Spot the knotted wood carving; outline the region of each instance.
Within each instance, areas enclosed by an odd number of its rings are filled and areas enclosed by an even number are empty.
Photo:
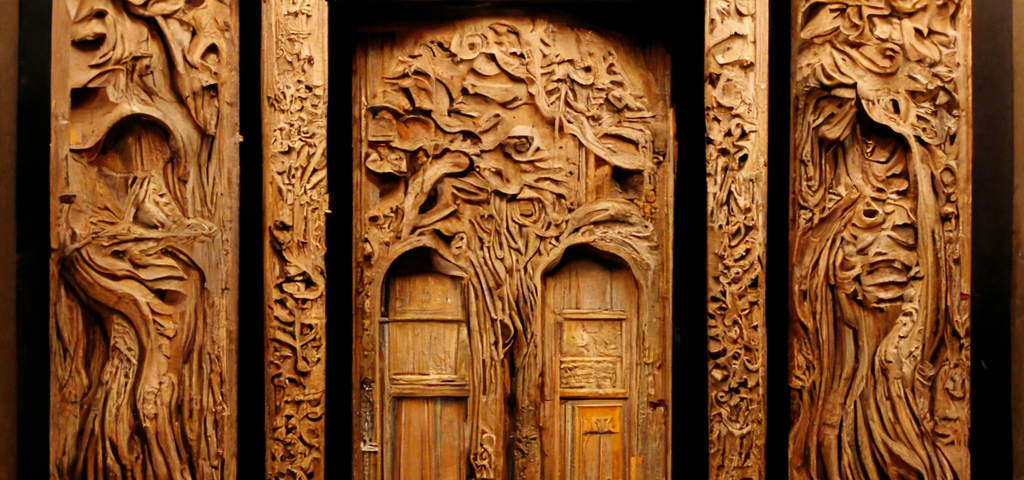
[[[494,18],[460,21],[434,28],[403,26],[390,35],[368,36],[356,57],[355,202],[354,460],[358,478],[516,478],[587,478],[588,471],[612,478],[669,478],[668,452],[671,291],[671,221],[674,149],[667,60],[663,50],[544,20]]]
[[[765,233],[767,178],[767,33],[768,1],[752,1],[730,0],[705,3],[706,54],[705,59],[706,150],[708,193],[708,312],[710,477],[716,479],[764,479],[765,405],[765,330],[764,299]]]
[[[310,0],[273,0],[263,2],[263,113],[264,189],[266,337],[267,477],[273,479],[323,479],[325,381],[325,216],[329,208],[326,182],[327,32],[327,2]]]
[[[50,476],[54,479],[112,478],[174,480],[235,478],[235,348],[237,263],[235,229],[237,221],[237,52],[234,2],[218,0],[60,0],[53,3],[53,122],[51,152],[51,365]]]
[[[795,3],[791,233],[791,313],[790,380],[793,419],[790,435],[790,473],[793,478],[902,478],[969,479],[968,433],[970,406],[970,229],[971,169],[970,0],[896,0],[844,1],[803,0]]]

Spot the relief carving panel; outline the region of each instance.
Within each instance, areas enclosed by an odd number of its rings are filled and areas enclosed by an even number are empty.
[[[727,0],[705,2],[705,97],[708,237],[708,311],[710,479],[763,479],[765,456],[765,278],[768,111],[767,93],[768,49],[768,0]]]
[[[264,244],[264,272],[267,439],[267,477],[273,479],[323,479],[324,418],[326,370],[325,321],[325,217],[328,212],[326,139],[327,91],[327,2],[311,0],[264,0],[263,5],[263,60]]]
[[[668,89],[668,60],[662,50],[558,23],[518,18],[479,18],[433,27],[406,25],[365,37],[356,57],[354,151],[356,301],[354,343],[354,458],[358,478],[474,478],[478,479],[539,478],[549,461],[542,461],[541,448],[559,437],[558,467],[569,476],[568,457],[592,466],[609,462],[609,476],[633,470],[637,478],[668,478],[670,265],[674,145]],[[431,382],[413,386],[401,384],[390,374],[420,347],[394,345],[396,326],[424,322],[465,326],[468,350],[463,350],[461,337],[436,332],[403,342],[428,342],[433,359],[448,365],[450,353],[467,360],[468,381],[462,386],[440,382],[447,370],[428,371]],[[560,309],[567,328],[543,333],[558,324],[544,280],[577,245],[587,245],[586,256],[614,258],[616,277],[598,268],[562,283],[591,302],[583,313]],[[609,422],[578,423],[580,441],[569,449],[571,411],[556,389],[560,383],[594,398],[617,397],[615,421],[630,425],[614,432]],[[459,284],[456,290],[437,280],[421,280],[417,289],[398,295],[398,270],[409,265]],[[425,455],[423,447],[442,455],[463,451],[450,461],[463,470],[411,469],[407,460]],[[463,423],[465,436],[413,426],[443,418]],[[404,313],[396,307],[409,299],[424,311]],[[416,448],[405,444],[412,431],[426,436]],[[632,305],[628,323],[622,304]],[[616,294],[613,285],[633,285]],[[567,354],[559,365],[560,348]]]
[[[901,478],[970,479],[968,444],[970,413],[970,241],[971,165],[970,0],[900,1],[806,1],[795,2],[791,199],[790,382],[793,420],[790,435],[790,473],[793,478]]]
[[[235,478],[235,338],[237,307],[237,83],[236,4],[229,0],[186,1],[124,0],[58,0],[53,6],[51,189],[51,375],[50,478],[55,479],[114,478],[168,480]]]

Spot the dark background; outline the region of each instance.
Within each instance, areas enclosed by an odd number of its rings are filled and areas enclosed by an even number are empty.
[[[330,1],[330,67],[329,180],[334,212],[328,218],[328,367],[326,478],[348,478],[351,474],[351,214],[351,58],[362,27],[374,23],[541,10],[570,15],[599,29],[615,30],[643,41],[660,42],[673,58],[672,88],[677,120],[677,155],[673,381],[673,419],[674,471],[677,478],[707,478],[705,279],[705,189],[703,111],[703,10],[698,1],[450,1]],[[1010,374],[1010,288],[1013,151],[1012,135],[1011,6],[1010,0],[974,0],[974,155],[972,319],[972,467],[974,479],[1008,479],[1011,473]],[[48,337],[48,184],[50,101],[50,0],[20,0],[20,38],[17,183],[18,320],[18,479],[48,479],[49,368]],[[263,307],[262,240],[260,82],[261,1],[239,0],[241,102],[241,180],[238,426],[238,479],[264,479]],[[784,479],[787,471],[788,391],[786,384],[787,347],[788,211],[790,1],[771,0],[770,46],[768,259],[766,277],[768,356],[767,478]]]

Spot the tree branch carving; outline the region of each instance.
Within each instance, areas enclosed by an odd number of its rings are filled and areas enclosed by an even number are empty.
[[[384,412],[377,321],[381,314],[380,283],[393,260],[416,247],[431,250],[436,268],[464,278],[468,287],[469,331],[473,362],[468,409],[470,471],[475,479],[505,479],[510,457],[515,478],[541,478],[542,414],[540,332],[541,277],[572,244],[589,244],[620,257],[638,272],[652,299],[663,292],[655,286],[667,268],[658,247],[669,238],[663,229],[671,203],[671,149],[665,127],[667,108],[648,109],[653,78],[638,79],[634,64],[619,57],[609,42],[592,32],[540,20],[502,19],[464,21],[408,42],[396,59],[383,63],[381,78],[367,78],[357,112],[362,122],[357,177],[357,267],[356,386],[360,391],[356,408],[357,466],[365,479],[376,478],[382,466]],[[643,321],[643,342],[658,343],[644,354],[644,378],[652,387],[641,389],[633,417],[639,423],[656,414],[663,425],[666,393],[660,382],[662,326],[667,311],[653,305]],[[638,435],[650,439],[651,449],[663,448],[665,439],[647,431],[645,422]],[[644,467],[654,477],[665,475],[665,463],[654,458]]]
[[[264,69],[264,140],[266,267],[267,455],[267,476],[273,479],[323,479],[325,365],[325,216],[328,212],[326,138],[326,115],[327,5],[311,0],[275,0],[264,3]]]
[[[237,274],[234,253],[235,172],[237,119],[233,105],[236,66],[233,28],[234,4],[224,1],[76,0],[54,2],[54,135],[52,167],[54,244],[51,260],[51,339],[53,400],[51,406],[51,479],[111,478],[177,480],[234,478],[233,356],[234,288]]]

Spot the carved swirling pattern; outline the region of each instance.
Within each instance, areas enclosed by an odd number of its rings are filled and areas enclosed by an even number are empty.
[[[790,369],[792,424],[790,435],[790,471],[793,478],[904,478],[969,479],[968,433],[969,411],[969,260],[970,170],[969,125],[970,90],[965,36],[969,23],[969,0],[889,0],[845,1],[803,0],[797,11],[791,217],[792,302]]]
[[[709,293],[708,312],[710,477],[716,479],[764,479],[765,388],[764,377],[764,268],[767,117],[764,78],[766,58],[757,43],[766,41],[767,30],[760,28],[757,16],[767,14],[766,2],[733,0],[708,2],[706,12],[705,103],[707,145]]]
[[[616,53],[594,33],[539,21],[498,20],[460,23],[450,36],[421,42],[384,74],[384,88],[368,101],[363,111],[362,162],[377,200],[363,216],[365,236],[359,248],[357,296],[361,310],[363,347],[358,363],[371,366],[377,350],[373,339],[377,284],[393,258],[415,247],[428,247],[436,253],[436,261],[467,279],[471,307],[469,328],[475,362],[472,371],[474,390],[469,399],[470,461],[474,479],[506,478],[506,451],[513,451],[515,478],[540,478],[540,433],[539,275],[569,244],[612,244],[632,262],[649,270],[659,264],[652,223],[657,197],[654,179],[666,152],[656,150],[650,123],[654,116],[624,73]],[[633,184],[614,184],[609,174],[607,195],[587,194],[599,180],[587,165],[588,160],[637,175]],[[377,452],[375,420],[362,418],[363,453]],[[372,402],[376,373],[370,368],[360,371],[364,405]],[[505,421],[510,397],[514,401],[514,426]],[[375,410],[362,407],[363,416]]]
[[[55,114],[55,130],[70,132],[66,151],[58,152],[55,231],[52,353],[55,387],[52,406],[51,479],[105,478],[171,480],[211,480],[231,477],[228,366],[226,327],[229,311],[224,292],[231,282],[230,227],[227,168],[230,137],[222,88],[231,71],[224,53],[230,51],[233,5],[217,0],[203,2],[143,0],[72,0],[55,2],[55,11],[69,15],[68,44],[53,46],[69,50],[55,66],[68,66],[69,105],[65,113]]]
[[[277,0],[265,3],[264,15],[271,26],[270,48],[264,51],[270,70],[264,107],[265,177],[265,218],[268,235],[267,281],[269,294],[266,318],[268,399],[267,444],[267,476],[273,479],[322,479],[325,387],[325,216],[328,210],[326,155],[326,5],[312,0]]]

